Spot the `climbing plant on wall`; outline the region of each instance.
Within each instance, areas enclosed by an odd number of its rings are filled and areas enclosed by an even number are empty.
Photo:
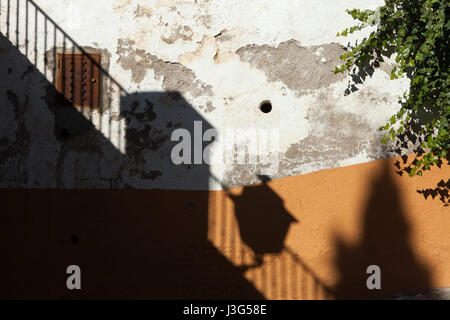
[[[385,4],[376,10],[364,10],[354,9],[346,11],[359,23],[338,33],[338,36],[345,36],[371,26],[376,26],[371,33],[360,42],[352,46],[341,57],[343,64],[335,68],[335,73],[343,73],[349,71],[363,79],[386,57],[395,59],[396,64],[390,75],[391,80],[406,76],[411,80],[408,90],[398,99],[401,107],[380,130],[385,133],[381,142],[385,143],[389,140],[404,147],[412,143],[418,155],[408,168],[409,176],[420,175],[434,165],[440,165],[450,151],[449,123],[450,117],[450,81],[449,62],[450,58],[449,37],[450,22],[447,20],[450,12],[450,2],[442,0],[385,0]]]

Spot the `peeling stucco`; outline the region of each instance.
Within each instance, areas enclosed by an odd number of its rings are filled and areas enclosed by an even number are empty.
[[[192,40],[193,33],[192,29],[188,26],[180,26],[174,30],[168,37],[163,37],[160,39],[168,44],[172,44],[176,42],[179,39],[186,41]]]
[[[152,14],[152,9],[141,5],[137,5],[134,12],[135,18],[139,18],[144,17],[150,18]]]
[[[4,179],[5,185],[118,188],[220,189],[226,186],[240,186],[257,182],[263,164],[227,164],[174,165],[170,157],[174,142],[169,138],[175,129],[187,129],[193,135],[193,121],[202,121],[203,131],[212,128],[216,129],[220,140],[229,129],[279,130],[279,170],[267,178],[274,179],[383,158],[394,154],[391,146],[382,146],[378,129],[399,106],[396,97],[407,87],[408,81],[404,79],[389,81],[389,74],[395,63],[387,59],[352,93],[348,94],[349,74],[336,75],[333,71],[352,39],[336,38],[336,31],[347,27],[346,4],[333,2],[324,10],[303,0],[289,1],[285,6],[264,0],[254,4],[243,2],[231,3],[215,0],[193,2],[153,0],[145,3],[135,0],[114,0],[112,5],[84,0],[56,5],[51,0],[40,0],[39,5],[77,44],[59,34],[55,40],[52,33],[37,32],[38,44],[34,38],[28,39],[29,51],[23,38],[16,47],[0,46],[0,51],[9,61],[0,72],[1,78],[12,85],[0,90],[0,98],[8,102],[0,129],[0,172],[5,172],[14,145],[18,145],[14,132],[27,133],[26,145],[17,172],[28,174],[28,180],[9,176]],[[54,75],[54,52],[78,50],[101,52],[102,82],[100,110],[90,110],[55,104]],[[270,101],[273,108],[268,114],[259,110],[262,101]],[[374,7],[376,0],[364,0],[361,7]],[[14,105],[27,106],[18,117]],[[102,12],[103,18],[100,22],[93,12]],[[0,16],[0,26],[5,26],[4,16]],[[316,21],[329,21],[319,27]],[[92,9],[79,14],[88,5]],[[14,55],[17,49],[23,56]],[[27,56],[27,64],[20,60]]]
[[[337,43],[326,44],[320,46],[302,47],[298,41],[294,40],[281,43],[278,47],[249,45],[239,49],[236,52],[242,60],[250,63],[265,72],[269,81],[281,81],[290,89],[295,91],[301,94],[316,89],[329,86],[331,84],[343,80],[346,75],[340,74],[336,75],[333,71],[335,66],[340,64],[340,57],[345,51],[343,47]]]
[[[135,41],[127,39],[119,39],[118,42],[117,52],[119,56],[118,63],[126,70],[131,70],[133,81],[139,83],[143,81],[149,69],[153,70],[156,79],[163,79],[162,87],[168,91],[178,91],[182,93],[189,92],[192,96],[197,97],[201,95],[212,95],[211,87],[196,79],[195,75],[192,71],[181,64],[162,60],[151,54],[139,49],[134,48]]]
[[[336,107],[336,100],[329,92],[318,94],[315,103],[308,108],[307,118],[312,129],[307,137],[292,144],[283,152],[279,156],[279,171],[269,178],[274,179],[306,173],[318,170],[338,167],[347,164],[346,160],[351,160],[347,163],[353,165],[352,161],[369,161],[394,155],[388,151],[388,147],[379,142],[383,134],[374,132],[371,126],[363,116],[343,111]],[[263,165],[246,165],[232,164],[224,175],[223,183],[228,187],[235,187],[243,184],[251,184],[259,182],[258,176]]]

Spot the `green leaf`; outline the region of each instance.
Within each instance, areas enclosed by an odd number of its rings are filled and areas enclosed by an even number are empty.
[[[406,76],[411,79],[409,87],[399,99],[400,111],[390,117],[385,126],[380,127],[379,131],[388,131],[380,142],[386,143],[388,139],[394,139],[415,134],[419,144],[430,151],[417,163],[421,169],[413,165],[409,175],[420,175],[438,162],[440,157],[447,157],[450,146],[449,124],[450,118],[450,69],[448,65],[448,36],[450,29],[450,24],[447,13],[449,9],[448,1],[436,0],[385,0],[384,4],[377,11],[356,9],[346,10],[357,22],[337,35],[344,36],[357,31],[372,23],[375,12],[379,12],[380,20],[376,30],[367,37],[355,44],[350,51],[342,55],[343,65],[335,68],[335,72],[343,72],[355,66],[363,71],[367,63],[380,53],[384,56],[388,56],[392,52],[395,56],[396,64],[390,74],[390,79],[394,80]],[[425,140],[419,139],[421,135]]]

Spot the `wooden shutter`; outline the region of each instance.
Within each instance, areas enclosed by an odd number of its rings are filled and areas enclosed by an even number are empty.
[[[91,53],[87,54],[79,53],[57,53],[57,78],[56,85],[57,91],[63,95],[69,102],[78,107],[82,107],[99,108],[100,99],[100,69],[101,55],[97,53]]]

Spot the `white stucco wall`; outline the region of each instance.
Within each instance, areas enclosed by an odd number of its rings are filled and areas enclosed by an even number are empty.
[[[23,114],[25,130],[29,133],[30,151],[20,164],[28,174],[28,179],[18,185],[44,187],[120,187],[186,189],[219,189],[225,186],[245,185],[258,181],[259,165],[242,165],[230,163],[207,166],[209,183],[204,181],[204,173],[174,166],[167,157],[167,146],[153,151],[139,144],[141,158],[138,164],[120,159],[120,154],[127,158],[127,130],[132,128],[152,139],[154,130],[169,140],[174,128],[169,128],[169,122],[183,124],[188,121],[184,113],[172,110],[169,114],[159,107],[162,98],[147,94],[177,90],[194,113],[209,123],[205,128],[216,128],[220,140],[228,129],[278,130],[277,170],[269,175],[272,179],[369,161],[392,155],[381,144],[378,129],[398,109],[397,98],[408,86],[408,79],[388,80],[392,62],[383,63],[358,91],[346,95],[350,77],[332,74],[343,51],[342,47],[366,35],[370,30],[348,38],[337,37],[335,33],[353,24],[352,18],[344,10],[349,8],[373,9],[382,4],[379,0],[338,1],[328,0],[232,1],[206,0],[176,1],[162,0],[146,1],[128,0],[100,1],[36,0],[36,4],[81,47],[101,50],[107,53],[109,63],[105,75],[110,102],[103,112],[80,110],[119,153],[107,156],[106,143],[101,144],[102,151],[92,162],[90,152],[81,153],[54,138],[52,129],[42,131],[35,119],[45,119],[54,124],[51,112],[47,108],[28,110]],[[40,12],[36,24],[34,7],[28,3],[29,16],[26,20],[26,0],[21,0],[19,8],[19,39],[12,31],[9,38],[51,84],[53,75],[44,62],[45,54],[53,47],[63,48],[64,37],[58,29],[56,42],[53,35],[53,24],[47,21],[47,33],[43,16]],[[129,121],[121,113],[121,100],[134,94],[143,113],[146,99],[155,105],[156,120],[152,120],[151,129],[141,122]],[[20,82],[30,99],[39,100],[45,87],[42,80],[30,79]],[[18,123],[6,120],[0,128],[12,144]],[[1,1],[0,30],[6,35],[8,10],[6,2]],[[133,175],[131,171],[148,171],[148,167],[158,173],[156,178],[148,179]],[[16,29],[17,8],[13,4],[9,10],[10,29]],[[259,104],[269,99],[274,109],[266,114],[260,111]],[[18,62],[13,72],[17,82],[24,71]],[[15,119],[14,110],[8,108],[3,119]],[[15,177],[9,176],[2,184],[13,185]],[[95,164],[76,168],[79,160]],[[4,89],[0,94],[1,101],[8,101],[7,93]],[[72,41],[67,40],[66,48],[73,47]],[[20,101],[25,98],[17,92]],[[52,172],[58,166],[59,174]],[[28,33],[24,31],[28,20]]]

